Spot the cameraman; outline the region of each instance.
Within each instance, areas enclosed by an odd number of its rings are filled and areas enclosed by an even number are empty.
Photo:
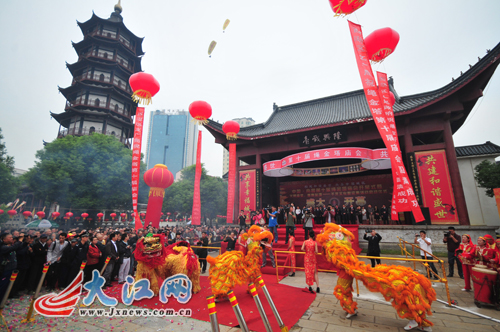
[[[310,231],[313,229],[314,225],[313,219],[313,215],[310,208],[306,208],[308,209],[304,210],[304,225],[303,227],[305,231],[305,236],[307,237]]]
[[[463,279],[463,274],[462,265],[459,259],[455,255],[456,250],[459,248],[461,242],[461,238],[455,231],[455,227],[449,226],[448,231],[444,235],[443,242],[447,244],[448,258],[449,268],[449,272],[447,277],[453,277],[454,271],[454,263],[456,260],[459,277]]]
[[[419,234],[415,234],[415,236],[414,243],[417,244],[421,248],[420,253],[422,259],[433,259],[432,254],[432,248],[431,250],[432,243],[431,239],[426,236],[426,232],[422,229]],[[430,277],[436,280],[439,280],[438,273],[436,268],[433,262],[428,262],[429,267],[431,268],[434,273],[435,274],[429,274]]]
[[[333,207],[330,204],[327,209],[328,210],[325,210],[323,214],[323,218],[325,222],[326,223],[330,223],[335,222],[335,210],[331,208]]]
[[[380,248],[379,243],[382,239],[382,237],[374,230],[369,231],[371,230],[365,229],[365,233],[363,238],[369,242],[367,256],[371,256],[380,257]],[[381,265],[381,260],[379,259],[370,259],[372,268],[376,266],[377,264]]]
[[[278,213],[275,206],[273,206],[271,207],[271,211],[270,213],[269,209],[266,209],[267,216],[269,220],[269,229],[271,232],[273,234],[275,243],[279,242],[278,241],[278,234],[277,229],[278,225],[277,220],[277,215]]]

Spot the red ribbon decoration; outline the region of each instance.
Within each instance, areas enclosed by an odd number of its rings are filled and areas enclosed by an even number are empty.
[[[372,69],[368,57],[360,25],[348,21],[358,67],[366,98],[375,123],[387,149],[390,158],[394,184],[391,217],[394,221],[398,219],[398,212],[407,211],[412,211],[417,222],[425,220],[420,209],[412,187],[402,160],[397,131],[394,118],[394,112],[390,103],[389,88],[386,74],[378,73],[378,77],[380,89],[376,84]]]
[[[201,165],[202,133],[200,130],[198,136],[197,150],[196,167],[193,198],[192,219],[192,225],[201,225],[201,213],[200,190],[200,183],[202,170]]]
[[[235,181],[236,171],[235,167],[236,157],[236,143],[229,143],[229,159],[228,182],[228,188],[227,211],[227,223],[232,224],[233,222],[234,207],[235,191]]]
[[[144,116],[145,107],[137,107],[136,110],[135,122],[134,131],[133,148],[132,161],[132,174],[131,178],[132,190],[132,196],[133,210],[135,214],[135,229],[137,230],[143,227],[137,208],[139,191],[140,168],[141,160],[141,153],[142,139]]]

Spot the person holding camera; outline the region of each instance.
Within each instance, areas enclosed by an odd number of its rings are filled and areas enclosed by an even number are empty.
[[[426,236],[426,232],[422,229],[419,234],[415,234],[415,236],[414,243],[419,245],[420,249],[421,248],[420,252],[421,258],[426,260],[431,259],[433,257],[428,255],[432,255],[432,251],[431,247],[432,243],[431,239]],[[428,262],[428,264],[432,270],[435,274],[436,275],[431,275],[431,278],[438,280],[439,279],[437,270],[433,262]]]
[[[226,251],[233,251],[235,248],[236,241],[235,237],[235,233],[234,232],[230,232],[232,233],[226,235],[225,239],[222,241],[228,243],[227,246]]]
[[[312,212],[309,207],[304,212],[304,225],[303,227],[305,232],[306,240],[310,231],[313,229],[314,225],[314,220]]]
[[[368,251],[367,255],[369,256],[380,257],[380,252],[381,252],[380,248],[379,243],[382,239],[382,237],[374,230],[365,229],[365,233],[363,238],[369,242],[368,247]],[[376,266],[376,264],[381,264],[381,260],[379,259],[370,259],[372,268]]]
[[[331,208],[333,207],[330,204],[327,208],[327,210],[325,210],[323,214],[323,218],[325,221],[325,223],[331,223],[335,221],[335,210]]]
[[[278,241],[278,234],[277,229],[278,225],[277,218],[278,213],[275,206],[272,206],[270,212],[269,209],[266,209],[267,216],[269,220],[269,229],[273,235],[274,237],[274,242],[277,243]]]
[[[447,277],[453,277],[454,273],[454,262],[456,261],[457,265],[458,273],[461,279],[464,279],[462,265],[460,260],[454,255],[460,246],[461,241],[461,237],[456,233],[454,227],[450,226],[447,231],[444,235],[443,242],[447,244],[449,271]]]
[[[295,224],[296,216],[295,216],[293,204],[286,210],[286,235],[285,244],[288,244],[289,236],[289,232],[295,229]]]

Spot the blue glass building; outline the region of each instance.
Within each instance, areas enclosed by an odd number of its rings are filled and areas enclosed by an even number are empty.
[[[158,110],[150,112],[150,121],[148,135],[148,140],[146,154],[146,161],[148,169],[153,167],[157,164],[165,164],[175,177],[176,173],[188,166],[195,164],[196,160],[196,149],[198,134],[198,126],[191,122],[189,113],[185,111],[173,110]]]

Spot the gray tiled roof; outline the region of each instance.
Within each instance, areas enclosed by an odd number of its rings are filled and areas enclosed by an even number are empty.
[[[283,134],[293,131],[307,130],[311,128],[319,128],[334,125],[346,124],[365,121],[373,121],[363,90],[358,90],[351,92],[279,107],[275,104],[273,112],[266,122],[242,128],[237,136],[243,139],[252,139]],[[500,42],[498,45],[461,76],[442,88],[429,92],[399,97],[391,85],[391,89],[396,97],[396,102],[393,107],[395,115],[416,110],[423,107],[436,102],[458,90],[479,74],[490,66],[498,66],[499,61],[496,61],[500,54]],[[209,120],[208,126],[222,133],[222,124]]]
[[[488,141],[486,143],[478,145],[464,146],[455,148],[457,157],[468,157],[473,156],[492,155],[496,155],[496,156],[500,155],[500,146],[499,146]]]

